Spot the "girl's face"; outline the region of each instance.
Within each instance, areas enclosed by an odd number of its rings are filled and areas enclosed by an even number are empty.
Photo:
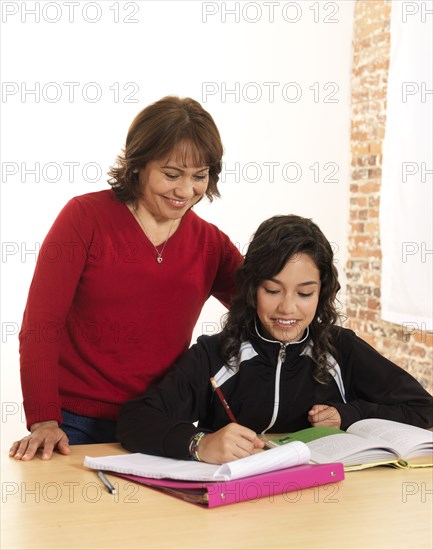
[[[274,277],[261,283],[257,290],[257,314],[264,329],[273,339],[283,342],[292,342],[301,339],[308,325],[313,321],[318,305],[321,284],[319,271],[313,259],[307,254],[301,253],[291,257],[281,271]]]

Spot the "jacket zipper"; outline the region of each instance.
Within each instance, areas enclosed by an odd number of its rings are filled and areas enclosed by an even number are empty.
[[[289,343],[280,343],[280,348],[277,365],[276,372],[275,380],[274,399],[274,407],[272,417],[270,422],[266,429],[261,432],[263,434],[267,432],[274,424],[277,418],[279,410],[280,384],[280,379],[281,369],[286,357],[286,348]]]
[[[261,432],[263,434],[266,432],[274,425],[278,415],[279,409],[280,383],[280,378],[281,370],[282,366],[285,361],[286,357],[286,348],[291,342],[284,343],[279,341],[280,347],[278,358],[276,372],[275,384],[274,399],[274,407],[273,412],[270,423],[266,429]],[[257,321],[255,321],[255,329],[258,336],[263,340],[272,343],[277,343],[277,341],[267,339],[262,336],[259,331],[257,325]],[[301,340],[291,343],[298,344],[304,342],[309,337],[310,331],[308,325],[305,336]]]
[[[286,356],[286,348],[288,344],[286,343],[280,343],[280,357],[281,363],[284,363]]]

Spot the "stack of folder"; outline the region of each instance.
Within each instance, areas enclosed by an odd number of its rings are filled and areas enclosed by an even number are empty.
[[[221,465],[216,465],[151,456],[138,453],[103,457],[86,457],[84,465],[94,469],[102,470],[111,474],[176,497],[188,502],[211,508],[223,505],[258,499],[300,490],[309,487],[333,483],[344,479],[344,471],[342,463],[332,463],[316,465],[309,464],[310,452],[307,446],[300,442],[294,442],[284,446],[258,453],[252,456]]]

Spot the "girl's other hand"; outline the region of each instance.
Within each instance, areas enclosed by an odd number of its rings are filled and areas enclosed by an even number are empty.
[[[308,420],[313,427],[322,426],[327,426],[334,427],[340,429],[341,425],[341,418],[339,413],[336,408],[328,405],[320,404],[315,404],[311,409],[308,414]]]

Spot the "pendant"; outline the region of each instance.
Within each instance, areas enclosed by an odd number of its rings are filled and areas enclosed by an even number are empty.
[[[158,263],[162,263],[163,259],[162,256],[158,255],[156,259],[156,260]]]

